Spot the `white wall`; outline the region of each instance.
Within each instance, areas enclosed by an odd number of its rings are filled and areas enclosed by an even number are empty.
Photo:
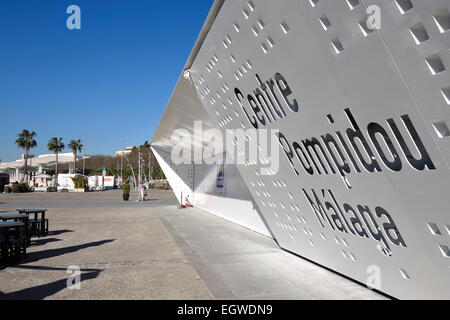
[[[181,195],[183,195],[183,203],[185,197],[189,196],[190,199],[193,199],[193,164],[183,164],[177,165],[173,164],[170,158],[170,154],[166,152],[152,147],[153,152],[161,168],[164,172],[166,176],[179,203],[181,203]]]
[[[195,166],[195,175],[194,182],[195,186],[194,203],[195,206],[209,212],[250,229],[271,237],[271,234],[258,210],[256,205],[252,198],[250,193],[241,176],[234,165],[228,164],[223,165],[224,170],[223,181],[223,189],[217,186],[217,178],[220,165],[216,164],[213,165],[201,164]]]
[[[66,189],[70,191],[74,191],[74,184],[71,178],[76,176],[74,175],[76,174],[58,174],[58,185],[57,190],[59,191],[63,189]]]
[[[224,165],[223,187],[217,187],[217,175],[219,165],[195,164],[183,164],[175,165],[170,160],[170,154],[153,147],[154,153],[172,188],[180,204],[180,196],[183,192],[183,199],[188,195],[190,200],[194,206],[198,208],[257,232],[272,237],[271,233],[267,227],[251,197],[250,193],[238,171],[234,165]]]

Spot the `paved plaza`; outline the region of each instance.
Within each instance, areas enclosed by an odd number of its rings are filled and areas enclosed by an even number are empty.
[[[0,194],[0,212],[11,212],[18,208],[48,207],[47,215],[50,220],[50,234],[46,237],[33,239],[26,258],[17,264],[0,268],[0,299],[384,299],[386,298],[356,283],[279,248],[273,240],[264,236],[195,208],[178,209],[172,191],[151,190],[149,201],[137,202],[137,194],[132,194],[130,201],[124,203],[120,189],[102,192],[78,193],[46,193]],[[67,271],[68,266],[78,266],[81,271],[81,289],[67,289],[67,280],[70,275]]]

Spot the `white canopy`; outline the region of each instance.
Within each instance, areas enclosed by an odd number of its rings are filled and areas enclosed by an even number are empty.
[[[45,154],[37,157],[28,159],[28,167],[37,167],[51,164],[56,162],[56,154]],[[24,160],[20,159],[12,162],[0,163],[0,169],[4,169],[13,168],[13,169],[22,168],[24,165]],[[73,161],[73,153],[62,153],[58,155],[58,163],[62,164],[69,163]],[[81,159],[83,158],[79,156],[77,160]]]

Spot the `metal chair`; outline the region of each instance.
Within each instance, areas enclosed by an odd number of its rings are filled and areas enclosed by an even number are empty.
[[[24,226],[18,226],[20,227],[9,228],[6,235],[5,239],[6,245],[6,255],[7,255],[6,259],[16,261],[14,262],[20,261],[21,258],[26,256],[26,249],[27,239],[24,230]]]

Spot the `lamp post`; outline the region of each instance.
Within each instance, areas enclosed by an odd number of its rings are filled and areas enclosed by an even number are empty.
[[[86,151],[87,142],[86,137],[86,130],[83,134],[84,138],[84,149],[83,164],[83,169],[82,174],[85,175],[85,167]]]
[[[122,181],[122,185],[123,183],[123,161],[124,145],[124,136],[122,136],[122,152],[120,153],[121,157],[120,168],[120,173]]]
[[[151,164],[151,154],[149,151],[149,180],[152,180]]]
[[[138,141],[138,182],[139,186],[141,182],[141,157],[140,142],[140,138]]]

